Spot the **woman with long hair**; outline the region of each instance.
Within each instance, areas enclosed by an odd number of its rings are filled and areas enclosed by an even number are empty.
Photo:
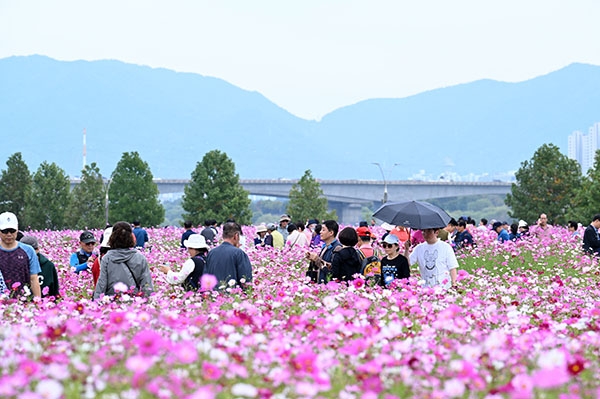
[[[142,293],[149,296],[153,291],[153,284],[149,269],[148,263],[144,255],[134,248],[135,242],[132,233],[132,229],[130,224],[126,222],[119,222],[114,225],[108,243],[110,250],[102,257],[100,271],[100,275],[93,295],[94,299],[100,298],[102,294],[112,296],[116,294],[115,289],[115,285],[120,283],[135,293]]]

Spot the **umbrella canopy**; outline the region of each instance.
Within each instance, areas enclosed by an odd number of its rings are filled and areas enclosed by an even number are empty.
[[[381,206],[372,216],[386,222],[392,224],[421,230],[431,228],[438,228],[445,227],[451,218],[444,210],[432,204],[421,201],[406,201],[402,202],[387,203]]]

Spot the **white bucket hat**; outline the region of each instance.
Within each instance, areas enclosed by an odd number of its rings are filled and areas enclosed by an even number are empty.
[[[518,225],[518,227],[524,227],[528,225],[527,222],[526,222],[523,220],[519,220]]]
[[[110,227],[106,228],[103,234],[103,238],[101,243],[100,246],[103,247],[109,248],[110,247],[108,243],[113,230],[113,227]]]
[[[200,234],[191,234],[183,243],[185,247],[190,248],[200,249],[201,248],[209,249],[210,248],[207,244],[205,238],[205,237]]]

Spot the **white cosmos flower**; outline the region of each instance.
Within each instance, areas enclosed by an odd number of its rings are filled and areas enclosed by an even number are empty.
[[[118,282],[114,284],[113,288],[115,292],[124,292],[128,291],[128,289],[127,285],[121,282]]]
[[[36,391],[40,396],[41,398],[48,399],[58,399],[62,396],[63,392],[63,386],[57,381],[53,379],[46,379],[48,380],[43,380],[38,383],[36,387]]]
[[[234,385],[233,385],[231,389],[231,393],[235,396],[250,397],[250,398],[255,397],[257,396],[258,392],[257,388],[249,384],[243,383],[238,383]]]

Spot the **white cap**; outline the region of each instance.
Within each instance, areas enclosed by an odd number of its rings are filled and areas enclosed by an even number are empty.
[[[0,230],[9,229],[13,229],[18,230],[18,221],[16,215],[10,212],[5,212],[1,214],[0,215]]]

